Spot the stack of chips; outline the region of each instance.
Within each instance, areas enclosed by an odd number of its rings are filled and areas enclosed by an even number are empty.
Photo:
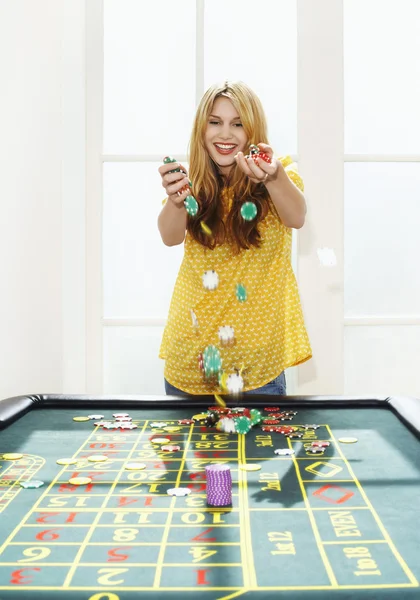
[[[232,480],[229,466],[224,464],[213,464],[205,467],[207,482],[206,488],[207,500],[207,504],[213,506],[226,506],[232,504]]]

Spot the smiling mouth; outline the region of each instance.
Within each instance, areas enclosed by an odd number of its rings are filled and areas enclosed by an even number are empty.
[[[236,149],[237,145],[235,144],[219,144],[215,143],[214,145],[219,154],[226,155],[230,154]]]

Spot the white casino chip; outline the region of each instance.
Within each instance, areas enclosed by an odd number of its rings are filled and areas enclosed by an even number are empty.
[[[233,394],[238,393],[242,391],[244,386],[244,381],[241,375],[237,374],[233,374],[229,375],[226,381],[226,386],[228,391]]]
[[[203,285],[205,289],[212,290],[216,289],[218,287],[219,283],[219,278],[217,273],[213,270],[209,270],[204,273],[202,277]]]
[[[150,427],[155,428],[162,428],[167,426],[167,423],[165,422],[152,422],[154,423],[150,423]]]
[[[96,414],[92,414],[94,415],[88,415],[88,418],[91,420],[97,420],[104,419],[104,415]]]
[[[294,450],[290,449],[278,449],[274,450],[274,452],[275,454],[283,456],[288,456],[293,455],[295,454]]]
[[[172,496],[176,496],[179,497],[189,495],[191,492],[192,491],[188,488],[172,488],[167,490],[167,494]]]

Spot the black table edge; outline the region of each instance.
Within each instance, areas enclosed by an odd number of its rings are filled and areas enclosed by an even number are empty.
[[[20,418],[29,411],[39,408],[72,408],[79,413],[88,408],[96,409],[109,407],[118,408],[122,406],[129,408],[206,408],[215,404],[214,395],[193,395],[185,397],[162,395],[113,395],[31,394],[0,399],[0,429],[7,427],[10,423]],[[299,396],[288,396],[256,394],[249,396],[222,396],[230,406],[250,406],[254,407],[275,406],[286,407],[290,409],[294,407],[344,407],[358,408],[375,407],[392,410],[401,421],[420,438],[420,398],[405,396],[394,396],[390,397],[382,396],[373,397],[351,396],[319,396],[315,395]]]

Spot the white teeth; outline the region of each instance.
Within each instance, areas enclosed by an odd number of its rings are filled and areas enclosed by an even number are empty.
[[[236,146],[234,145],[230,145],[214,144],[218,147],[222,149],[232,149]]]

